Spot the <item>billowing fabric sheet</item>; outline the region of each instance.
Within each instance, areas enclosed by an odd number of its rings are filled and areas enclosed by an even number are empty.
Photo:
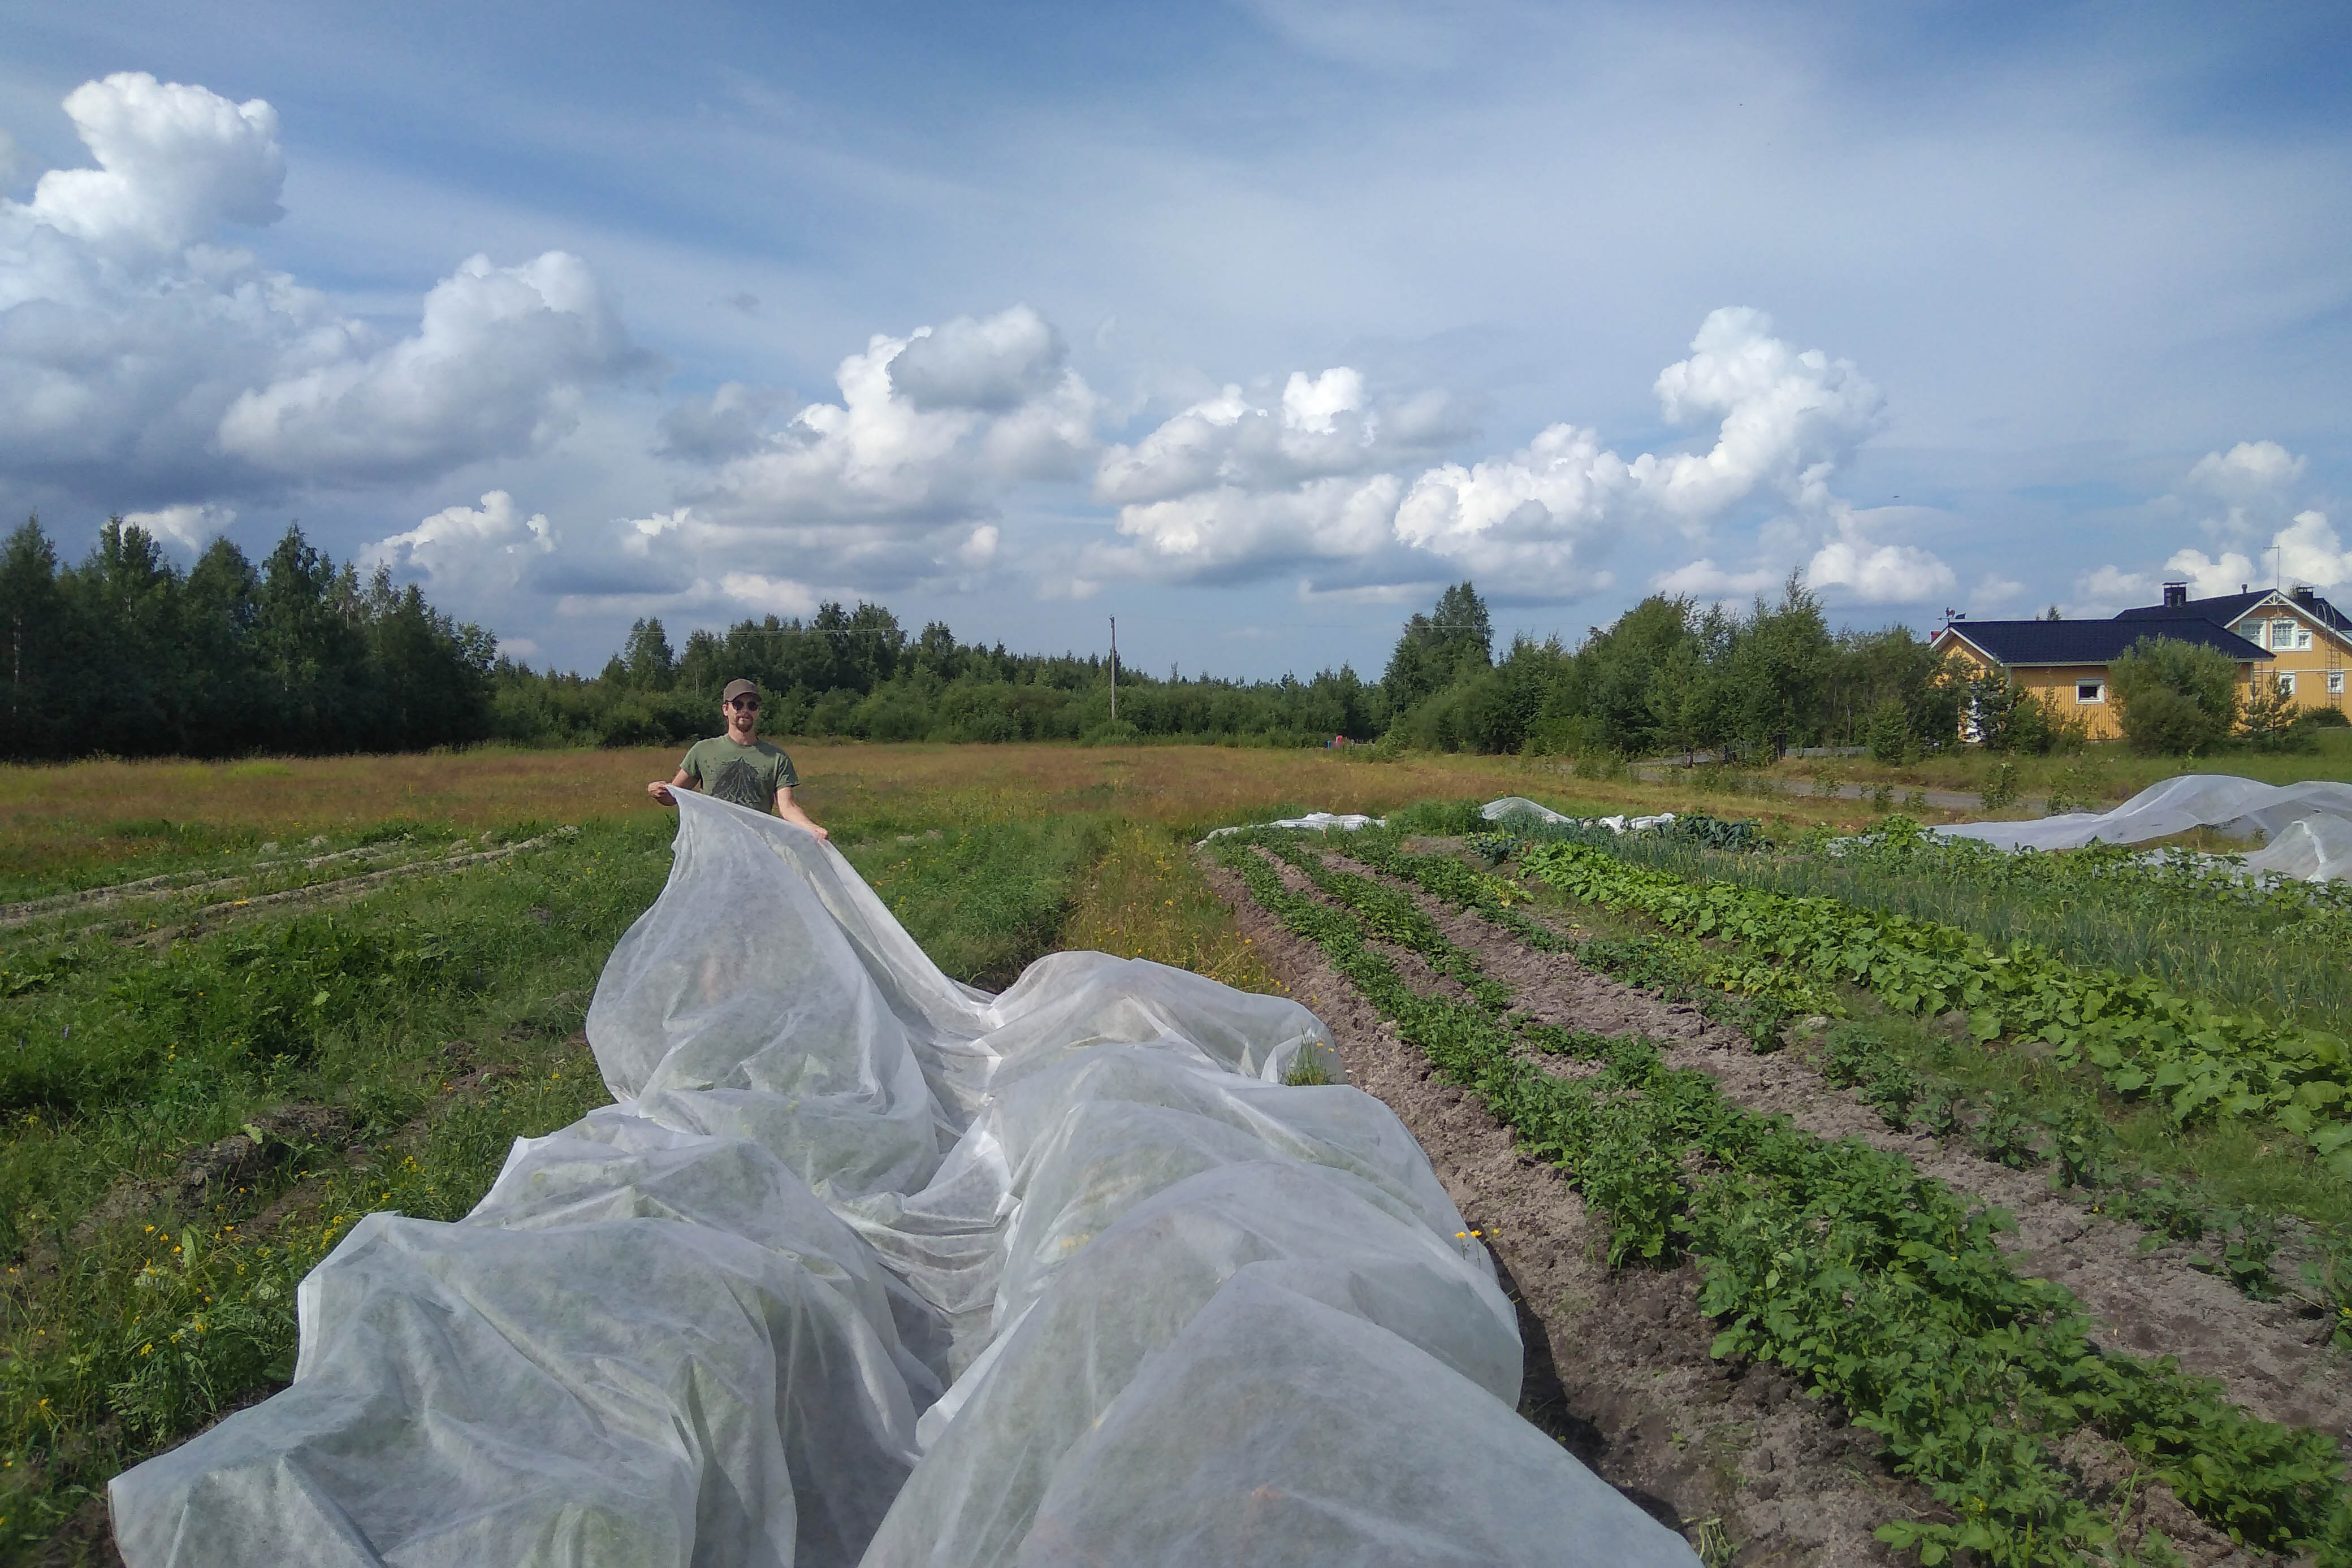
[[[2321,781],[2273,786],[2233,776],[2186,775],[2158,782],[2105,813],[2069,813],[2030,821],[1956,824],[1933,830],[1948,837],[1971,839],[2002,849],[2070,850],[2096,841],[2113,845],[2136,844],[2203,827],[2242,839],[2263,835],[2267,844],[2246,858],[2248,870],[2309,881],[2338,879],[2352,873],[2352,784]]]
[[[1521,1356],[1513,1308],[1414,1141],[1385,1106],[1349,1086],[1286,1084],[1303,1054],[1341,1077],[1328,1031],[1306,1009],[1160,966],[1091,953],[1054,954],[994,998],[941,975],[831,845],[774,819],[682,791],[677,855],[667,889],[615,947],[590,1010],[589,1037],[615,1103],[547,1137],[519,1141],[489,1194],[457,1225],[368,1216],[302,1283],[299,1365],[290,1388],[113,1481],[117,1536],[130,1567],[659,1568],[872,1564],[1693,1563],[1689,1550],[1515,1415]]]
[[[1480,809],[1484,820],[1506,825],[1515,821],[1552,825],[1604,827],[1614,832],[1639,831],[1674,822],[1674,812],[1645,816],[1622,814],[1596,819],[1571,818],[1522,797],[1505,797],[1487,803]],[[1354,831],[1384,824],[1385,820],[1363,815],[1316,811],[1298,818],[1279,820],[1250,826],[1315,831]],[[1202,841],[1250,830],[1241,825],[1213,829]]]
[[[1484,820],[1506,825],[1517,821],[1559,826],[1601,827],[1621,835],[1628,831],[1642,831],[1673,823],[1676,816],[1671,812],[1643,816],[1619,814],[1595,819],[1570,818],[1522,797],[1506,797],[1487,803],[1480,810]]]
[[[1299,818],[1277,820],[1250,826],[1320,831],[1354,831],[1366,827],[1381,825],[1385,820],[1357,813],[1334,813],[1316,810]],[[1248,827],[1237,825],[1213,829],[1204,841],[1247,831]]]

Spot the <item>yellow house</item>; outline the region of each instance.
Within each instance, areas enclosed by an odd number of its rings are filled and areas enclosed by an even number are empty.
[[[2167,583],[2163,604],[2125,611],[2116,620],[2141,626],[2193,618],[2226,628],[2272,655],[2262,673],[2285,689],[2297,708],[2331,707],[2347,712],[2347,666],[2352,666],[2352,621],[2310,587],[2299,586],[2284,591],[2245,591],[2238,594],[2190,600],[2185,583]]]
[[[2084,720],[2091,738],[2117,739],[2121,733],[2110,698],[2107,666],[2140,638],[2161,636],[2218,648],[2238,663],[2240,684],[2251,686],[2256,670],[2268,667],[2273,655],[2249,640],[2201,616],[2175,616],[2156,624],[2136,620],[2053,621],[1975,621],[1958,617],[1935,635],[1930,647],[1977,669],[2006,668],[2019,686],[2034,693],[2055,716]]]

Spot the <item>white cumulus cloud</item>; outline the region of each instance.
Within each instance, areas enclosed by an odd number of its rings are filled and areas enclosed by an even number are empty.
[[[1024,483],[1074,476],[1095,450],[1098,399],[1064,359],[1060,337],[1026,305],[898,338],[880,334],[841,362],[835,377],[841,401],[814,402],[705,475],[685,498],[701,526],[695,548],[725,549],[737,570],[787,572],[795,580],[856,581],[880,590],[984,564],[995,555],[992,519],[1007,495]]]
[[[1693,341],[1691,356],[1662,371],[1655,387],[1667,419],[1681,424],[1713,416],[1721,420],[1717,443],[1707,454],[1640,459],[1634,470],[1643,490],[1667,515],[1702,524],[1767,485],[1798,505],[1813,509],[1828,503],[1828,482],[1840,465],[1883,420],[1884,395],[1848,361],[1830,359],[1819,350],[1797,351],[1772,334],[1770,318],[1751,308],[1731,308],[1712,311]]]
[[[146,73],[125,72],[84,84],[67,96],[62,106],[99,167],[49,171],[42,175],[24,213],[33,222],[102,248],[173,252],[208,237],[224,223],[264,226],[283,214],[278,202],[286,173],[276,111],[263,99],[236,104],[201,87],[160,82]]]
[[[148,511],[133,511],[122,515],[124,523],[140,527],[158,539],[167,541],[192,554],[199,553],[212,538],[225,532],[236,517],[236,509],[207,503],[183,503]]]
[[[1810,588],[1845,588],[1853,601],[1867,604],[1917,603],[1956,591],[1958,582],[1950,567],[1930,552],[1915,546],[1874,542],[1856,530],[1849,530],[1820,548],[1806,566],[1803,578]]]
[[[522,266],[500,267],[478,254],[427,294],[419,332],[361,358],[344,353],[237,397],[219,422],[221,447],[264,467],[310,476],[389,477],[436,473],[480,457],[538,449],[572,430],[583,388],[624,374],[637,358],[586,264],[562,252],[549,252]]]
[[[2279,570],[2288,580],[2328,590],[2352,581],[2352,550],[2347,550],[2324,513],[2310,508],[2296,514],[2287,528],[2277,533],[2273,543],[2280,551]]]
[[[2183,489],[2223,501],[2229,508],[2224,517],[2206,519],[2203,525],[2215,549],[2179,549],[2163,562],[2164,579],[2188,582],[2191,598],[2219,597],[2280,582],[2331,588],[2352,582],[2352,557],[2325,512],[2313,505],[2295,508],[2295,492],[2306,471],[2307,459],[2265,439],[2208,454],[2189,469]],[[2105,566],[2084,581],[2085,601],[2096,605],[2153,602],[2157,584],[2152,576]]]
[[[1380,473],[1362,479],[1331,476],[1266,492],[1227,486],[1121,507],[1116,527],[1135,543],[1124,552],[1097,551],[1106,569],[1187,580],[1230,580],[1264,575],[1267,569],[1312,561],[1357,562],[1391,548],[1400,486],[1395,476]]]
[[[2217,558],[2209,558],[2202,550],[2183,549],[2168,559],[2164,565],[2168,579],[2187,580],[2192,599],[2235,594],[2249,587],[2256,576],[2252,560],[2245,554],[2227,550]]]
[[[1053,391],[1064,374],[1067,350],[1058,332],[1033,308],[1022,303],[986,319],[957,318],[940,327],[918,329],[887,365],[894,392],[919,410],[971,409],[1004,413]]]
[[[1779,585],[1783,578],[1768,568],[1740,571],[1719,568],[1711,558],[1704,558],[1653,578],[1649,585],[1656,592],[1700,600],[1723,601],[1745,599],[1765,592]]]
[[[402,573],[425,577],[439,591],[454,590],[471,600],[518,587],[558,545],[556,534],[543,512],[526,516],[508,491],[493,490],[483,495],[478,508],[455,505],[423,519],[416,527],[378,541],[365,552],[367,559]]]
[[[1377,402],[1368,396],[1364,379],[1355,368],[1339,365],[1312,375],[1293,371],[1272,406],[1260,406],[1236,384],[1179,413],[1136,443],[1109,447],[1097,465],[1094,490],[1098,499],[1139,507],[1217,489],[1247,497],[1332,477],[1360,475],[1433,456],[1460,433],[1460,419],[1442,392]]]
[[[761,615],[772,614],[789,617],[804,617],[814,612],[819,604],[815,592],[805,585],[786,579],[772,578],[755,573],[730,572],[719,578],[719,589],[732,603]]]
[[[2193,465],[2188,476],[2189,484],[2231,502],[2242,504],[2275,495],[2300,480],[2306,468],[2306,460],[2271,440],[2238,444],[2226,452],[2210,452]]]
[[[1349,562],[1340,583],[1418,581],[1461,570],[1505,581],[1506,591],[1535,597],[1570,597],[1607,580],[1599,562],[1629,528],[1667,527],[1696,538],[1735,508],[1764,497],[1790,511],[1821,581],[1874,602],[1917,599],[1951,584],[1949,570],[1925,548],[1872,541],[1832,488],[1839,469],[1883,422],[1884,394],[1850,362],[1790,346],[1756,310],[1726,308],[1706,318],[1685,358],[1663,371],[1654,388],[1665,415],[1677,423],[1715,423],[1707,451],[1620,456],[1592,430],[1564,422],[1542,429],[1524,448],[1470,462],[1425,462],[1463,435],[1457,408],[1440,395],[1381,400],[1351,366],[1290,373],[1277,402],[1263,407],[1235,385],[1181,411],[1135,443],[1108,448],[1096,469],[1097,497],[1120,505],[1117,528],[1132,545],[1092,553],[1103,570],[1190,580],[1255,576],[1311,561]],[[1675,591],[1717,591],[1733,580],[1780,581],[1787,565],[1727,574],[1707,559],[1682,570]]]
[[[2193,495],[2223,503],[2222,515],[2204,517],[2200,525],[2207,535],[2228,545],[2247,545],[2284,521],[2292,508],[2292,492],[2305,473],[2307,460],[2271,440],[2240,443],[2227,451],[2209,453],[2189,469],[2185,486]]]
[[[1595,432],[1555,423],[1517,453],[1468,465],[1446,464],[1424,472],[1413,483],[1395,515],[1394,532],[1400,542],[1433,553],[1476,573],[1511,572],[1530,588],[1572,591],[1586,563],[1578,551],[1606,547],[1641,488],[1641,481],[1621,458],[1601,447]]]
[[[236,104],[205,89],[129,72],[78,87],[64,105],[95,166],[47,171],[27,202],[0,201],[0,475],[31,492],[95,499],[103,506],[261,496],[307,485],[425,480],[468,461],[532,450],[565,433],[584,390],[625,373],[638,361],[585,264],[555,251],[512,267],[474,257],[428,292],[417,331],[392,340],[221,237],[226,226],[275,222],[286,170],[277,115],[264,100]]]

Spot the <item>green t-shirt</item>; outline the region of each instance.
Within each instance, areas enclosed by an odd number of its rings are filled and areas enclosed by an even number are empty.
[[[698,741],[687,753],[680,767],[691,783],[710,796],[765,812],[772,812],[777,789],[799,785],[793,761],[783,750],[762,739],[743,747],[724,735]]]

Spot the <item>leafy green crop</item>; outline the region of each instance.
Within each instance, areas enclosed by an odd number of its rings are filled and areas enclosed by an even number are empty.
[[[1958,928],[1899,915],[1861,912],[1833,898],[1791,896],[1723,882],[1696,883],[1667,873],[1628,864],[1598,847],[1556,841],[1528,852],[1522,862],[1529,872],[1574,897],[1651,917],[1672,932],[1726,942],[1769,964],[1829,981],[1864,986],[1896,1012],[1929,1013],[1963,1009],[1977,1039],[2034,1038],[2054,1046],[2060,1065],[2087,1062],[2120,1094],[2154,1096],[2179,1123],[2216,1116],[2254,1116],[2305,1138],[2332,1171],[2352,1176],[2352,1048],[2333,1034],[2221,1011],[2147,978],[2072,967],[2021,941],[2002,951]]]
[[[1834,1001],[1826,988],[1784,970],[1680,937],[1590,938],[1580,941],[1566,937],[1514,907],[1531,897],[1517,883],[1478,872],[1451,856],[1405,853],[1392,836],[1365,831],[1346,841],[1348,856],[1420,889],[1454,908],[1476,914],[1540,952],[1570,952],[1584,966],[1695,1005],[1707,1018],[1745,1032],[1760,1053],[1779,1049],[1781,1031],[1792,1016],[1831,1009]]]

